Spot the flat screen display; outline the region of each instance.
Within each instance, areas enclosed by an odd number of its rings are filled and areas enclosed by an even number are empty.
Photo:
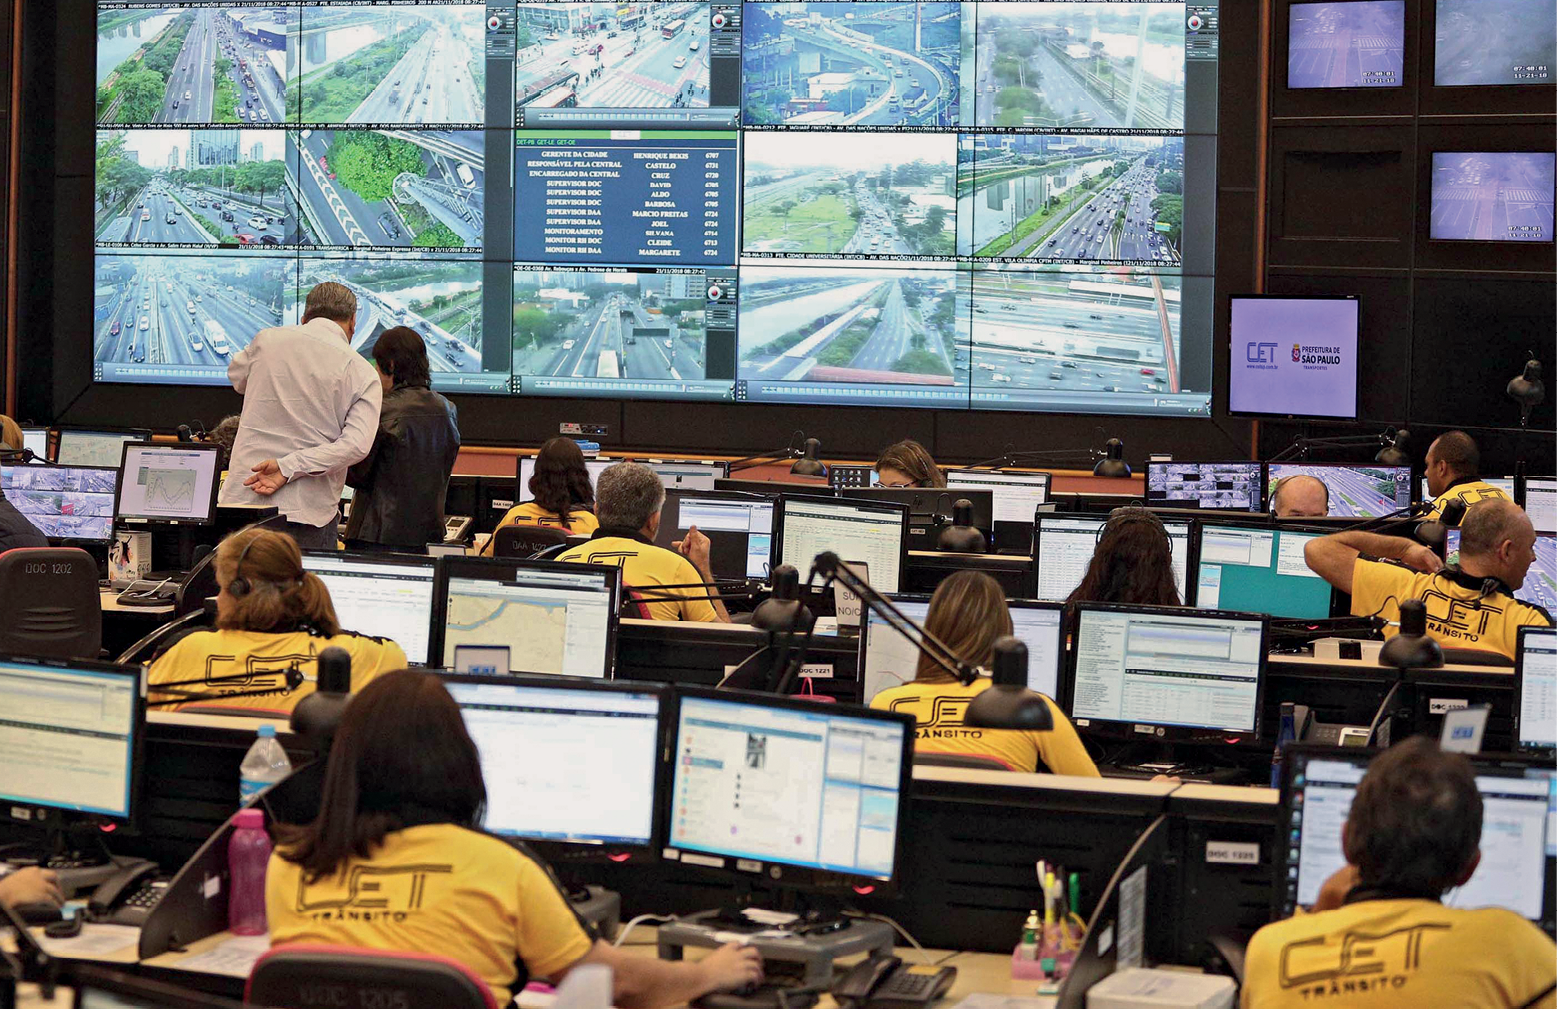
[[[359,299],[352,345],[366,355],[385,329],[409,325],[426,339],[435,388],[484,394],[1209,416],[1219,28],[1215,5],[1161,0],[861,0],[857,3],[702,0],[518,3],[508,0],[243,0],[215,3],[97,2],[95,178],[91,215],[95,252],[90,340],[97,381],[225,385],[227,365],[262,329],[298,321],[307,292],[322,280],[345,283]]]
[[[1357,378],[1359,343],[1359,303],[1356,298],[1234,297],[1230,301],[1230,334],[1229,409],[1231,413],[1288,416],[1304,416],[1355,419],[1357,412]]]
[[[1289,7],[1288,87],[1297,89],[1320,88],[1401,87],[1403,80],[1405,15],[1405,0],[1361,0],[1357,2],[1295,3]]]
[[[1435,152],[1432,158],[1430,239],[1454,241],[1551,242],[1553,238],[1554,170],[1557,154],[1538,152],[1485,152],[1457,153]]]
[[[1550,84],[1557,65],[1557,8],[1547,0],[1437,0],[1434,48],[1434,84],[1441,87]]]

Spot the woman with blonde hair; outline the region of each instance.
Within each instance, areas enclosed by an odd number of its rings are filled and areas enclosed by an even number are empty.
[[[345,649],[351,658],[353,693],[381,673],[406,667],[404,651],[391,640],[360,635],[340,627],[327,587],[317,576],[303,570],[299,545],[287,534],[253,525],[226,538],[217,548],[214,564],[219,591],[215,628],[187,633],[151,663],[147,681],[154,700],[170,700],[189,695],[224,695],[198,701],[203,708],[238,708],[250,713],[289,714],[299,700],[315,690],[318,654],[332,645]],[[159,684],[180,686],[158,691]]]
[[[1098,776],[1098,771],[1067,716],[1052,699],[1045,697],[1054,725],[1051,731],[973,729],[965,726],[964,717],[971,700],[993,683],[984,675],[967,686],[922,654],[913,681],[881,692],[869,701],[872,708],[911,713],[917,719],[916,748],[919,752],[974,755],[992,758],[1014,771]],[[1008,606],[998,583],[982,572],[958,571],[943,581],[932,595],[924,628],[964,661],[990,670],[995,640],[1012,634],[1013,626]]]

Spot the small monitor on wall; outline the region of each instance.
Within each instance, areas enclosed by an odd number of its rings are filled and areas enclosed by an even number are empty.
[[[1229,413],[1266,416],[1297,416],[1354,419],[1357,415],[1359,332],[1359,300],[1354,296],[1331,297],[1244,295],[1230,298],[1230,328]]]
[[[1434,48],[1434,85],[1441,87],[1506,86],[1550,84],[1557,79],[1557,7],[1548,0],[1437,0]]]
[[[1294,89],[1400,87],[1403,82],[1405,18],[1405,0],[1358,0],[1354,2],[1294,3],[1289,9],[1288,87]]]
[[[1553,242],[1554,170],[1557,166],[1557,153],[1522,150],[1518,152],[1434,152],[1432,156],[1430,239],[1448,241]]]

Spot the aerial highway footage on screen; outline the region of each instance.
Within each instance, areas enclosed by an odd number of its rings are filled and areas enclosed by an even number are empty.
[[[1432,155],[1431,210],[1430,238],[1445,240],[1551,242],[1553,238],[1554,176],[1557,154],[1536,152],[1507,152],[1449,153],[1437,152]]]
[[[1288,88],[1400,87],[1403,83],[1405,17],[1405,0],[1352,0],[1348,2],[1291,4],[1289,14]]]
[[[307,290],[324,279],[348,284],[360,300],[353,347],[367,355],[386,328],[409,324],[424,336],[438,389],[503,394],[1197,415],[1210,414],[1218,18],[1216,5],[1164,0],[858,0],[854,2],[392,0],[175,3],[99,0],[98,5],[93,377],[114,383],[225,384],[227,363],[265,327],[297,321]]]

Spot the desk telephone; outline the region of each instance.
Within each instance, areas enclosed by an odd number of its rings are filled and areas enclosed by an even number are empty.
[[[157,879],[160,869],[155,862],[136,860],[96,887],[88,901],[88,911],[93,921],[139,927],[143,925],[151,911],[166,890],[168,881]]]
[[[1369,731],[1367,726],[1353,726],[1334,723],[1323,723],[1314,718],[1312,710],[1307,705],[1292,704],[1296,741],[1335,746],[1367,746]]]
[[[842,1009],[923,1009],[946,994],[956,977],[957,968],[947,966],[937,967],[905,964],[898,956],[871,956],[852,968],[832,986],[831,993]]]

